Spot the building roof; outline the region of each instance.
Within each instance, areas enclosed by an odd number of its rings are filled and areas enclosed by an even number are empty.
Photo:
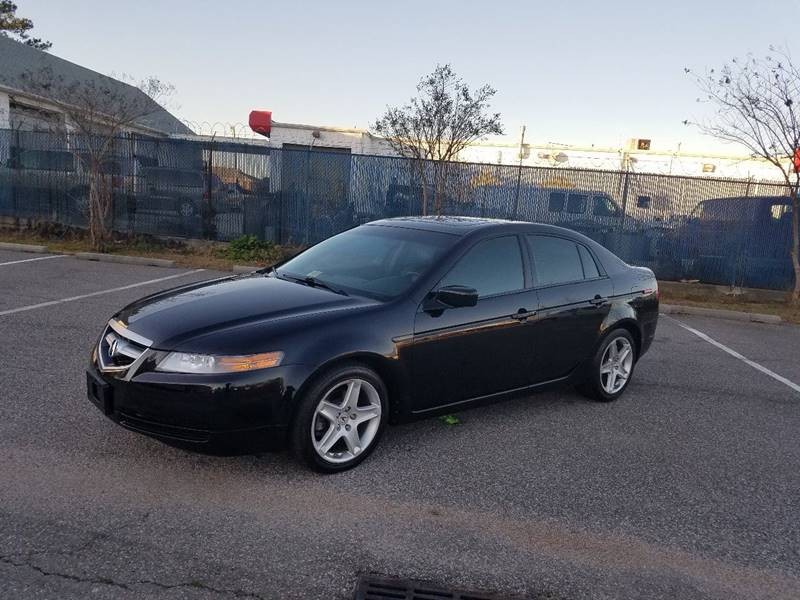
[[[0,36],[0,88],[12,94],[31,94],[26,76],[48,69],[54,77],[61,79],[68,84],[75,82],[92,82],[96,85],[113,90],[123,97],[129,97],[139,102],[144,98],[153,104],[153,112],[136,120],[135,125],[165,134],[192,134],[191,129],[136,87],[65,60],[46,52],[31,47],[4,36]],[[55,97],[60,90],[54,87],[54,96],[46,99],[57,102],[66,103],[69,99]]]

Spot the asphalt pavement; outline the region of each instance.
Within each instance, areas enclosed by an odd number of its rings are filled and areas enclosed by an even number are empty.
[[[635,377],[623,398],[612,404],[592,403],[567,388],[460,413],[461,424],[452,426],[435,419],[390,428],[371,458],[356,469],[333,477],[314,474],[281,453],[231,458],[208,457],[177,450],[120,428],[103,417],[86,399],[84,370],[92,344],[109,315],[126,303],[162,288],[223,275],[212,272],[90,262],[64,257],[16,263],[49,255],[0,252],[0,598],[214,598],[351,599],[357,575],[369,572],[427,580],[441,584],[547,599],[797,599],[800,592],[800,392],[681,326],[686,325],[790,382],[800,385],[800,327],[734,322],[695,317],[662,318],[653,348],[636,367]]]

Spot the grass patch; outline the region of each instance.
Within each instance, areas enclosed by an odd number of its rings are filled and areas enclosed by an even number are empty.
[[[448,426],[456,426],[461,424],[461,420],[457,416],[453,415],[444,415],[439,417],[439,420]]]
[[[259,240],[253,236],[243,236],[229,243],[197,240],[185,240],[144,235],[117,235],[107,242],[103,251],[107,253],[173,260],[177,266],[221,270],[231,270],[234,265],[267,266],[296,254],[301,248],[277,245]],[[80,229],[67,228],[46,224],[35,228],[22,230],[0,229],[0,241],[13,243],[45,245],[49,251],[70,253],[93,251],[86,232]]]
[[[757,296],[750,296],[746,293],[742,295],[728,295],[717,292],[710,292],[706,289],[700,289],[694,288],[689,284],[682,286],[668,284],[660,286],[660,299],[662,303],[706,308],[738,311],[742,312],[778,315],[788,322],[800,324],[800,305],[791,303],[788,292],[784,299],[769,299]]]

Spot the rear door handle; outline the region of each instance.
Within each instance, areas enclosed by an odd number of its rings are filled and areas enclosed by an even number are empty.
[[[589,300],[589,303],[593,305],[594,306],[602,306],[606,304],[608,302],[607,298],[602,297],[599,295],[595,295],[595,297]]]
[[[521,308],[514,314],[510,317],[516,320],[524,321],[536,314],[536,311],[529,311],[525,309]]]

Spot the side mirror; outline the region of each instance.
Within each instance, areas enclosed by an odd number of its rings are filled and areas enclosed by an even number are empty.
[[[478,293],[476,289],[465,286],[457,285],[449,285],[441,288],[435,292],[435,299],[441,303],[453,308],[462,307],[467,307],[476,306],[478,298]]]

